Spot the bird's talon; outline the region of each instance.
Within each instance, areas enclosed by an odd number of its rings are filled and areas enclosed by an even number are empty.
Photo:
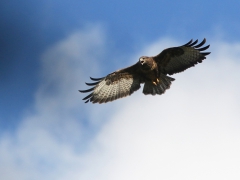
[[[156,86],[157,86],[157,84],[154,80],[152,83]]]
[[[160,81],[157,77],[156,81],[152,81],[152,82],[156,87],[158,83],[159,84]]]

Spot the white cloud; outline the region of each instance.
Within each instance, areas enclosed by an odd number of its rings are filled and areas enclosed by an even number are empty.
[[[212,53],[203,63],[180,74],[175,75],[176,80],[165,94],[161,96],[145,96],[139,91],[129,97],[110,103],[102,105],[83,104],[80,99],[84,96],[76,92],[87,78],[98,69],[97,59],[105,56],[104,34],[100,27],[92,27],[73,34],[48,50],[43,56],[43,81],[36,95],[36,100],[34,111],[29,113],[24,119],[16,132],[5,134],[0,141],[0,175],[6,179],[48,179],[115,180],[129,179],[133,180],[152,179],[164,179],[168,180],[177,179],[239,179],[240,157],[240,129],[239,96],[240,84],[238,80],[240,76],[238,59],[240,50],[240,44],[233,45],[222,42],[211,42],[211,49]],[[142,50],[143,54],[132,55],[136,59],[140,55],[149,55],[158,53],[160,49],[180,44],[170,39],[164,39],[152,44]],[[89,69],[89,64],[94,65]]]
[[[91,136],[90,129],[85,126],[91,123],[86,121],[86,113],[83,111],[88,111],[81,100],[81,95],[78,90],[83,84],[84,80],[88,78],[88,73],[94,72],[98,73],[97,63],[96,59],[103,58],[105,37],[101,26],[94,27],[88,27],[82,31],[76,32],[47,50],[42,57],[42,81],[36,94],[34,107],[26,114],[16,132],[7,134],[1,138],[0,145],[0,169],[1,179],[60,179],[62,174],[66,174],[65,169],[75,164],[80,167],[79,160],[82,158],[80,152],[87,151],[87,141]],[[91,61],[91,69],[87,68],[90,64]]]

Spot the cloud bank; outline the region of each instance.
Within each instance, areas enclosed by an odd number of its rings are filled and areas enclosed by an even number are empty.
[[[240,103],[239,93],[240,89],[240,82],[238,81],[240,65],[238,61],[240,49],[240,44],[230,44],[219,41],[210,42],[212,54],[201,64],[182,73],[172,76],[177,79],[163,96],[145,96],[139,91],[128,97],[108,104],[100,105],[84,104],[81,100],[84,96],[77,91],[92,73],[101,75],[101,60],[107,55],[105,34],[101,27],[88,27],[75,33],[48,49],[42,56],[42,81],[37,92],[34,105],[23,118],[20,125],[16,131],[4,133],[0,140],[0,173],[2,178],[7,180],[16,179],[54,179],[63,180],[67,179],[96,180],[116,180],[121,179],[142,180],[149,179],[153,180],[162,179],[170,180],[177,179],[240,179],[240,155],[240,115],[239,111]],[[159,53],[159,50],[171,46],[183,44],[166,37],[144,47],[138,54],[133,54],[129,61],[134,63],[140,55],[151,55]]]

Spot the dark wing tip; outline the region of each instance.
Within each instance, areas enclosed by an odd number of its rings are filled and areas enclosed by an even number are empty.
[[[90,103],[93,96],[93,92],[91,93],[82,99],[82,100],[86,100],[85,103],[88,103],[90,100]],[[87,92],[85,91],[89,92],[89,90],[83,91],[79,90],[79,92]],[[93,89],[95,88],[90,88]]]
[[[196,41],[192,42],[192,39],[187,43],[182,46],[190,47],[199,48],[205,44],[206,42],[206,38],[204,38],[203,41],[198,44],[197,45],[198,41],[199,40],[194,40]],[[197,50],[203,51],[207,49],[208,48],[209,48],[210,45],[207,46],[200,49]],[[204,49],[205,47],[206,49]],[[201,50],[202,49],[204,50]]]
[[[184,45],[182,46],[188,47],[192,47],[197,50],[199,51],[203,51],[207,50],[210,46],[211,45],[208,45],[204,47],[202,47],[206,42],[206,38],[205,38],[198,44],[197,45],[198,40],[197,40],[193,42],[192,41],[192,40],[187,43]],[[205,56],[210,54],[210,52],[201,52],[201,54]]]
[[[212,52],[205,52],[200,54],[202,54],[202,55],[206,56],[210,54]]]
[[[100,78],[94,78],[90,77],[90,78],[92,81],[96,81],[98,82],[88,83],[84,83],[89,86],[95,86],[91,88],[86,90],[79,90],[79,92],[84,93],[85,93],[89,92],[94,91],[95,88],[99,83],[103,78],[104,80],[104,77]],[[85,103],[92,102],[93,94],[93,92],[91,93],[82,99],[82,100],[86,100]]]
[[[90,94],[81,100],[86,100],[90,98],[91,96],[92,98],[93,93]]]
[[[94,78],[90,77],[91,80],[95,81],[99,81],[103,79],[105,77],[99,78]]]
[[[189,42],[181,46],[189,46],[192,42],[192,38]]]
[[[203,51],[209,48],[211,46],[209,45],[206,46],[198,49],[196,50]]]
[[[202,42],[195,46],[194,47],[194,48],[198,48],[205,44],[206,42],[206,38],[204,38]]]
[[[191,47],[195,45],[196,43],[197,45],[198,40],[195,40],[195,41],[189,44],[188,46]]]
[[[98,80],[97,82],[91,83],[87,83],[85,82],[86,85],[90,86],[94,86],[98,84],[99,82]]]
[[[93,91],[95,87],[85,90],[79,90],[79,92],[84,93],[88,92]]]

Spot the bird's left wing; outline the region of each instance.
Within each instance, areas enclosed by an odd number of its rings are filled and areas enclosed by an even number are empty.
[[[205,44],[206,40],[204,37],[204,39],[201,43],[197,44],[198,40],[194,41],[195,42],[190,41],[184,45],[177,47],[168,48],[164,50],[159,54],[158,55],[153,57],[153,59],[157,62],[159,70],[163,73],[166,74],[172,75],[172,74],[181,72],[193,66],[198,63],[200,63],[207,57],[204,57],[211,53],[209,52],[202,52],[209,48],[210,45],[203,47],[201,47]]]
[[[138,64],[135,64],[135,65],[122,69],[119,70],[107,75],[106,77],[100,78],[92,78],[90,79],[96,82],[92,83],[85,83],[90,86],[94,86],[94,87],[87,90],[78,90],[83,93],[89,92],[93,92],[86,97],[82,99],[87,101],[85,101],[85,103],[89,102],[89,101],[93,103],[104,103],[118,99],[132,94],[132,93],[140,88],[141,78],[141,76],[139,70]]]

